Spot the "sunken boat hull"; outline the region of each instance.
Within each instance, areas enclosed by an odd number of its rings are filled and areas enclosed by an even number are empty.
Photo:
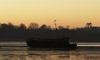
[[[68,40],[69,40],[69,38],[65,38],[53,39],[45,39],[33,38],[29,38],[26,42],[29,47],[34,48],[50,48],[61,49],[65,49],[69,50],[72,49],[76,49],[76,44],[70,44]]]

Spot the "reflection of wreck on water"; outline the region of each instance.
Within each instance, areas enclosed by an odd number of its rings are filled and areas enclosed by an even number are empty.
[[[37,38],[29,38],[26,42],[29,47],[34,48],[48,48],[61,49],[73,50],[76,49],[77,45],[76,43],[70,44],[68,36],[67,38],[57,38],[51,39]]]

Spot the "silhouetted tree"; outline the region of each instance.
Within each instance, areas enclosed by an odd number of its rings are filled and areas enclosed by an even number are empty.
[[[42,25],[41,25],[40,29],[46,29],[47,27],[48,26],[44,24]]]
[[[8,29],[8,25],[6,24],[1,24],[1,29],[3,30],[7,30]]]
[[[10,22],[7,24],[10,26],[15,26]]]
[[[10,30],[14,30],[15,28],[15,27],[10,21],[8,24],[8,29]]]
[[[66,26],[66,29],[69,29],[70,27],[71,26]]]
[[[26,28],[25,24],[20,24],[19,29],[26,29]]]
[[[86,27],[89,28],[93,27],[92,26],[92,23],[90,22],[91,23],[86,23]]]
[[[58,29],[66,29],[62,26],[58,26]]]
[[[39,27],[40,26],[36,23],[30,23],[30,26],[29,24],[28,29],[38,29]]]
[[[0,24],[0,29],[1,27],[1,22]]]
[[[1,22],[0,24],[0,31],[1,29]]]

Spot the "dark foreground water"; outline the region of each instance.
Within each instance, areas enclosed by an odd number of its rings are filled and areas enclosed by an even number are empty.
[[[28,47],[27,47],[25,43],[23,43],[19,42],[21,43],[16,42],[18,43],[11,42],[13,43],[6,43],[2,42],[4,43],[0,43],[0,47],[1,45],[0,50],[0,60],[100,60],[100,48],[99,44],[93,43],[95,44],[90,44],[90,45],[85,43],[83,44],[78,44],[78,46],[77,50],[71,51],[54,50],[50,49],[52,50],[48,49],[31,49]]]

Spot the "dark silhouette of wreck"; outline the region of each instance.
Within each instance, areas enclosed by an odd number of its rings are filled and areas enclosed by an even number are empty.
[[[60,38],[48,39],[34,38],[29,38],[26,42],[29,47],[34,48],[49,48],[62,49],[72,50],[76,49],[77,45],[76,43],[72,44],[69,43],[69,38],[68,37],[66,38]]]

